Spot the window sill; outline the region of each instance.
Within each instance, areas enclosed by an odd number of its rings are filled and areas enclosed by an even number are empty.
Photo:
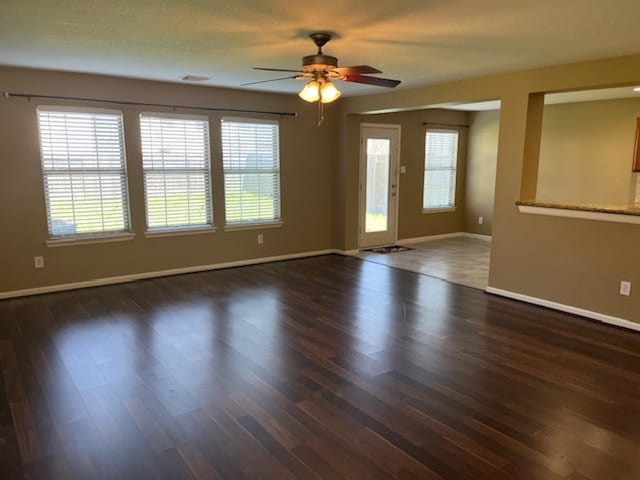
[[[258,229],[277,228],[282,227],[285,223],[281,221],[276,221],[278,222],[249,223],[233,225],[224,225],[224,231],[230,231],[253,230]]]
[[[452,207],[432,208],[426,208],[428,209],[423,208],[423,214],[440,213],[442,213],[455,212],[457,207]]]
[[[162,230],[162,229],[147,231],[145,233],[145,238],[158,238],[167,237],[182,236],[204,234],[208,234],[215,233],[217,229],[212,226],[207,227],[190,228],[176,229],[170,229]]]
[[[529,202],[519,202],[515,202],[520,213],[543,215],[600,221],[623,223],[640,224],[640,207],[630,205],[626,206],[569,205]]]
[[[46,240],[47,247],[60,247],[82,245],[91,244],[108,243],[128,241],[135,239],[135,233],[127,233],[123,234],[109,235],[90,237],[75,237]]]

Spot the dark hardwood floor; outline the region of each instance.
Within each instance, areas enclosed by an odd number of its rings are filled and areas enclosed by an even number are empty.
[[[350,257],[335,255],[159,279],[0,302],[1,391],[0,396],[0,478],[245,479],[522,479],[623,480],[640,478],[640,335],[541,308],[487,295],[481,291]]]

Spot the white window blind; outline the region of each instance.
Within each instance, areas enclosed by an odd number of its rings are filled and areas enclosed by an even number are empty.
[[[274,122],[225,118],[221,126],[225,196],[226,225],[277,222],[281,218],[280,205],[279,132],[278,123]]]
[[[85,111],[52,107],[39,107],[37,112],[40,137],[41,154],[49,235],[54,238],[94,236],[129,232],[129,219],[125,157],[121,112],[106,110]]]
[[[166,116],[142,113],[140,118],[141,139],[144,179],[147,228],[151,231],[203,227],[212,225],[210,162],[209,139],[209,125],[207,117],[179,116]]]
[[[458,131],[428,130],[426,134],[425,145],[425,165],[423,199],[423,209],[451,208],[455,206],[456,174],[458,142]]]

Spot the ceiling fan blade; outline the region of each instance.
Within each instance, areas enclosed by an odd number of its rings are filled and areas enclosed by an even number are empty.
[[[383,72],[371,66],[365,65],[360,65],[356,66],[339,67],[332,70],[342,74],[346,75],[359,74],[377,74]]]
[[[258,84],[271,82],[289,79],[296,79],[300,76],[296,75],[295,75],[293,76],[282,77],[278,78],[265,80],[244,83],[239,86],[246,86]]]
[[[257,67],[253,67],[253,69],[258,70],[267,71],[286,72],[300,72],[300,70],[289,69],[269,68]]]
[[[401,81],[397,80],[388,79],[355,74],[353,75],[345,75],[344,81],[351,82],[366,84],[384,87],[391,88],[395,87],[401,83]]]

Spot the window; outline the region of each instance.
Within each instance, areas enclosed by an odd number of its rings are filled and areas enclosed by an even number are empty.
[[[129,218],[124,144],[121,112],[108,110],[89,111],[59,107],[39,107],[37,112],[40,137],[41,154],[49,235],[51,239],[107,235],[129,232]]]
[[[207,117],[150,114],[142,113],[140,117],[141,140],[147,227],[149,231],[185,229],[212,226],[209,136],[209,125]]]
[[[279,136],[278,124],[274,122],[236,119],[222,119],[221,125],[225,195],[226,224],[230,226],[255,223],[275,223],[280,221]]]
[[[423,199],[423,210],[454,208],[455,204],[457,152],[458,148],[458,131],[427,130],[425,141],[425,165]]]

